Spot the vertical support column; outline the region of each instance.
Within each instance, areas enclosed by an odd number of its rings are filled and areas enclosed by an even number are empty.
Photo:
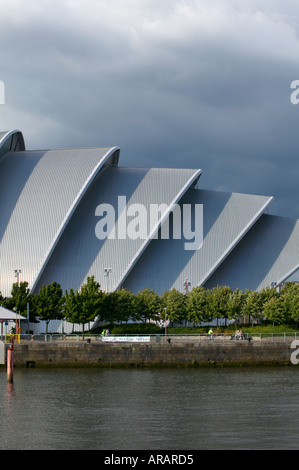
[[[13,344],[12,347],[7,349],[7,381],[11,383],[13,382]]]

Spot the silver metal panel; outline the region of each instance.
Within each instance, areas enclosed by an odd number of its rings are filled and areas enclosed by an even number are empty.
[[[146,218],[150,213],[150,204],[164,204],[168,206],[162,212],[158,225],[153,228],[153,232],[157,231],[160,223],[167,215],[171,207],[196,180],[200,174],[200,170],[154,169],[107,168],[99,174],[82,200],[65,230],[50,259],[44,272],[36,286],[36,292],[43,284],[47,284],[54,280],[62,285],[64,289],[74,288],[78,290],[88,276],[94,275],[104,290],[114,290],[122,284],[124,278],[132,268],[150,241],[149,232],[146,238],[131,239],[128,235],[122,240],[117,233],[120,225],[118,206],[119,196],[126,197],[127,209],[134,204],[142,204],[146,211]],[[97,206],[104,203],[112,206],[115,210],[115,238],[101,240],[96,237],[95,228],[99,218],[95,216]],[[104,268],[112,268],[109,276],[105,277]],[[149,226],[149,220],[142,219],[142,224]],[[128,224],[133,217],[127,217]]]
[[[0,205],[1,209],[0,228],[0,289],[4,295],[9,295],[12,285],[16,280],[14,276],[14,269],[22,269],[21,280],[27,280],[32,286],[45,266],[49,257],[74,210],[96,175],[118,149],[114,148],[101,148],[99,149],[85,149],[21,152],[8,152],[0,159]]]
[[[248,289],[253,290],[259,290],[265,287],[270,286],[272,282],[280,283],[292,275],[299,267],[299,220],[294,220],[265,214],[259,220],[205,285],[208,288],[218,284],[221,285],[228,285],[234,289],[239,288],[242,290]]]
[[[24,151],[25,149],[25,144],[23,136],[20,130],[14,130],[10,131],[0,132],[0,157],[9,151]]]
[[[4,131],[0,132],[0,148],[6,140],[14,134],[17,133],[21,133],[21,131],[17,129],[9,131]]]
[[[185,251],[184,246],[184,239],[176,240],[153,240],[122,286],[136,293],[144,287],[151,288],[160,294],[169,289],[174,288],[184,291],[186,278],[191,287],[204,284],[209,277],[218,267],[267,208],[271,202],[273,198],[265,196],[258,196],[202,190],[191,188],[180,202],[181,208],[185,204],[193,205],[198,204],[203,204],[203,229],[204,237],[202,247],[195,251]]]

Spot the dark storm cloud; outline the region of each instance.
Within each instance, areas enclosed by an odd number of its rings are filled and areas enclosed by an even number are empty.
[[[203,172],[200,183],[203,188],[272,195],[276,198],[270,212],[298,218],[298,139],[299,107],[291,104],[291,82],[299,77],[298,57],[299,53],[297,4],[292,1],[287,2],[271,0],[259,2],[188,0],[133,0],[39,1],[3,0],[0,22],[0,42],[2,63],[1,76],[6,88],[6,104],[1,106],[0,128],[19,128],[23,131],[28,148],[117,145],[121,147],[120,165],[125,166],[153,166],[202,168]]]

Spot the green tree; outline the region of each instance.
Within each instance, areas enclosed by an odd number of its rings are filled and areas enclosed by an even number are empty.
[[[161,310],[161,300],[160,296],[150,289],[144,289],[139,291],[135,298],[135,304],[136,308],[137,318],[145,323],[149,320],[158,320]]]
[[[131,319],[134,320],[136,316],[135,313],[135,298],[134,294],[129,291],[125,289],[120,289],[105,295],[103,301],[103,307],[101,317],[102,321],[109,323],[120,322],[126,322]]]
[[[186,300],[186,304],[188,319],[194,324],[198,324],[201,322],[209,322],[212,318],[209,307],[209,301],[210,291],[201,286],[198,286],[193,288],[187,296]]]
[[[171,322],[181,323],[182,321],[186,319],[186,295],[182,293],[175,289],[164,292],[161,298],[162,304],[161,313],[161,317],[165,320],[165,307],[166,311],[167,319]]]
[[[85,324],[95,320],[98,317],[100,317],[103,300],[103,293],[100,288],[100,284],[95,281],[94,276],[87,277],[86,283],[82,285],[80,290],[75,292],[71,289],[65,292],[65,318],[72,323],[77,323],[82,325],[82,332],[84,337]]]
[[[133,293],[125,289],[120,289],[116,291],[117,300],[116,303],[116,308],[118,313],[118,317],[120,322],[126,322],[130,320],[130,319],[134,321],[137,317],[136,313],[135,312],[135,297]]]
[[[46,335],[48,332],[48,325],[51,320],[62,320],[64,317],[64,298],[62,289],[60,285],[54,281],[53,283],[47,285],[43,285],[38,294],[34,298],[34,303],[37,315],[42,320],[46,322]]]
[[[217,326],[219,318],[223,318],[226,320],[228,317],[228,305],[229,299],[232,293],[232,289],[227,286],[217,286],[211,290],[210,298],[209,307],[212,317],[217,319]]]
[[[1,306],[4,300],[4,296],[3,298],[2,294],[0,290],[0,304]]]
[[[297,326],[298,326],[299,320],[299,286],[297,285],[292,294],[289,301],[288,307],[288,311],[287,311],[289,318],[293,320],[296,325]]]
[[[263,306],[265,302],[267,300],[264,295],[257,291],[246,290],[245,292],[243,308],[243,312],[245,316],[248,316],[249,322],[255,318],[259,318],[263,316]]]
[[[239,289],[235,289],[237,290],[232,291],[228,297],[227,302],[227,314],[229,319],[235,319],[235,320],[239,319],[242,315],[243,311],[244,299],[244,293]]]
[[[286,319],[289,322],[294,322],[297,327],[299,320],[299,285],[294,283],[288,282],[282,290],[280,295],[284,302]]]
[[[265,303],[272,299],[272,298],[276,298],[279,297],[280,294],[277,292],[275,288],[271,287],[265,287],[258,292],[259,298],[259,307],[258,318],[263,317],[263,311]]]
[[[79,291],[74,291],[71,287],[69,290],[65,291],[65,302],[64,307],[65,319],[70,322],[73,323],[81,323],[81,319],[80,312],[81,305],[79,297]]]
[[[264,304],[263,313],[265,318],[273,321],[273,326],[274,328],[275,324],[281,324],[285,322],[286,318],[286,310],[283,298],[279,296],[275,297],[273,297]]]
[[[36,321],[35,316],[35,310],[33,301],[33,297],[30,293],[28,286],[28,281],[13,284],[11,292],[11,297],[7,298],[3,300],[3,305],[10,310],[14,310],[22,316],[27,317],[28,304],[29,305],[30,321]]]

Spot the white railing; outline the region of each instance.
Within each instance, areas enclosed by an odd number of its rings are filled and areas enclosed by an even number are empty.
[[[223,333],[213,333],[213,335],[209,335],[205,333],[175,334],[153,334],[111,335],[110,338],[121,339],[118,341],[126,342],[124,341],[132,342],[134,338],[142,340],[142,338],[150,338],[150,342],[165,343],[165,342],[172,343],[214,341],[220,342],[229,341],[247,341],[280,342],[284,342],[296,340],[299,336],[299,332],[258,333],[245,333],[243,337],[236,337],[233,332],[227,332]],[[83,341],[88,343],[95,342],[102,342],[102,335],[85,333],[84,336],[82,333],[66,334],[53,333],[43,334],[20,334],[20,342],[64,342],[68,341],[77,342]],[[0,340],[5,341],[5,335],[0,336]]]
[[[223,341],[260,341],[283,342],[296,340],[299,336],[299,332],[289,332],[267,333],[245,333],[240,335],[236,335],[232,332],[227,333],[213,333],[211,336],[206,333],[196,334],[184,334],[178,335],[170,334],[166,337],[171,340],[171,342],[194,341]],[[160,341],[162,341],[166,336],[162,335]]]

